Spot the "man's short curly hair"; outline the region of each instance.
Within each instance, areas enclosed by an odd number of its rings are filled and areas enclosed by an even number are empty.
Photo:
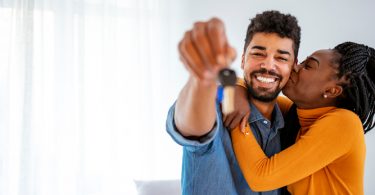
[[[284,14],[277,11],[272,10],[270,11],[264,11],[263,13],[257,14],[254,18],[250,20],[250,23],[248,27],[246,36],[245,40],[244,51],[245,52],[247,48],[255,33],[261,33],[259,32],[268,33],[274,33],[278,34],[282,38],[287,37],[293,40],[293,46],[295,58],[297,58],[300,44],[301,30],[297,20],[295,17],[289,14]]]

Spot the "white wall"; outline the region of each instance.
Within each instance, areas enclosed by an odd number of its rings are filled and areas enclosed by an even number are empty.
[[[170,44],[172,52],[170,57],[178,59],[176,49],[178,41],[182,36],[184,31],[190,28],[195,21],[200,20],[206,20],[214,16],[224,19],[230,43],[237,48],[237,52],[241,53],[246,30],[250,18],[254,17],[256,13],[271,9],[275,9],[285,13],[290,13],[296,16],[302,29],[302,35],[299,58],[301,60],[317,49],[332,48],[337,44],[346,41],[351,41],[360,42],[375,47],[375,27],[374,23],[375,15],[375,1],[367,0],[352,1],[344,0],[335,0],[331,1],[321,0],[308,1],[292,0],[234,0],[230,1],[218,0],[183,0],[179,1],[171,1],[171,15],[179,15],[179,18],[169,19],[175,24],[171,26],[171,40]],[[365,183],[365,194],[375,194],[375,186],[369,183],[375,180],[375,130],[366,135],[367,153]],[[186,72],[179,61],[174,61],[170,64],[178,63],[174,68],[179,74],[178,79],[173,85],[171,90],[176,90],[176,95],[186,80],[187,76]],[[237,72],[242,74],[238,58],[232,66]],[[177,150],[181,148],[175,144],[173,148]],[[176,162],[181,163],[180,159],[176,159]],[[177,6],[179,4],[184,6]]]

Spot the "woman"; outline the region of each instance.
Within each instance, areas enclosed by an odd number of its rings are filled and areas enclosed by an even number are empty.
[[[251,133],[244,135],[238,126],[231,133],[234,150],[241,169],[250,187],[256,191],[265,191],[287,186],[289,192],[293,194],[364,194],[363,187],[365,152],[365,145],[364,134],[374,128],[375,98],[375,49],[357,43],[347,42],[328,50],[320,50],[312,54],[293,71],[287,84],[283,90],[284,94],[296,104],[298,116],[301,127],[297,136],[295,144],[269,158],[264,153]],[[279,102],[281,108],[290,108],[291,102],[285,99]],[[251,132],[247,127],[247,132]]]

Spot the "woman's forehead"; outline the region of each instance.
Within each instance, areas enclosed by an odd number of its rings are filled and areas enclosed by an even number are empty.
[[[335,75],[337,74],[339,70],[338,69],[339,65],[337,62],[337,57],[338,53],[335,50],[331,49],[326,49],[322,50],[319,50],[313,53],[311,56],[312,57],[317,60],[319,61],[319,66],[321,71],[328,71]]]
[[[324,50],[319,50],[314,52],[311,56],[312,56],[318,59],[323,61],[328,60],[328,61],[332,59],[335,55],[334,50],[330,49],[322,49]]]
[[[320,50],[316,51],[310,56],[318,61],[320,65],[328,65],[332,66],[337,60],[337,52],[336,54],[335,50],[329,49],[323,49],[325,50]],[[335,65],[334,67],[336,67]]]

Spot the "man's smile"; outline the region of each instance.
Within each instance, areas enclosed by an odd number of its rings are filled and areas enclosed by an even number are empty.
[[[253,87],[258,88],[269,89],[274,88],[278,86],[280,79],[281,81],[280,77],[276,76],[277,75],[272,75],[265,73],[256,73],[252,75],[252,79],[253,81],[252,83]]]

